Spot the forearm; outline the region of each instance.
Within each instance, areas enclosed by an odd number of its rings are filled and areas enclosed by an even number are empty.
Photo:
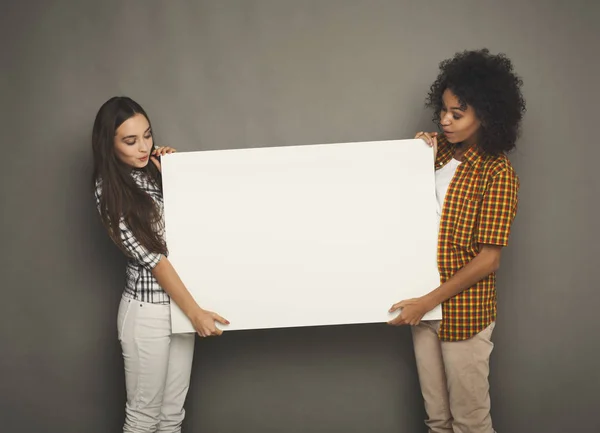
[[[494,247],[491,246],[482,248],[479,254],[444,283],[424,297],[428,307],[428,311],[440,304],[474,285],[498,269],[500,262],[500,247]]]
[[[190,317],[192,313],[200,308],[181,280],[175,269],[167,257],[163,256],[152,271],[152,273],[160,285],[171,298],[186,315],[186,316]]]

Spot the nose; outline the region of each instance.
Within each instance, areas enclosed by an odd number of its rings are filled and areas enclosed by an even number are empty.
[[[143,139],[139,141],[139,151],[141,151],[143,153],[148,153],[150,150],[152,146],[152,144],[149,139],[143,138]]]
[[[442,116],[440,120],[440,124],[443,126],[449,126],[451,123],[452,118],[452,114],[448,112]]]

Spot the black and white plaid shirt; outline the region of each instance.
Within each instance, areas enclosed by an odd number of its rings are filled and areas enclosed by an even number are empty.
[[[121,238],[124,247],[131,256],[127,263],[124,296],[144,302],[159,304],[170,304],[170,299],[168,295],[159,284],[151,272],[161,259],[162,255],[158,253],[152,253],[142,246],[135,237],[122,217],[119,224]],[[139,187],[151,196],[158,205],[161,215],[163,211],[163,200],[161,190],[144,174],[137,170],[132,170],[132,176]],[[102,183],[100,179],[96,184],[95,194],[98,211],[100,210],[100,196],[102,192]],[[164,236],[164,232],[160,232],[159,236]]]

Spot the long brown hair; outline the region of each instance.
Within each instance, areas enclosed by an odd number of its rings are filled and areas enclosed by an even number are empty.
[[[141,245],[151,252],[166,254],[167,248],[157,229],[161,227],[161,211],[151,197],[137,185],[131,174],[133,168],[120,161],[116,154],[114,141],[116,132],[120,125],[128,119],[137,114],[145,116],[151,126],[150,119],[142,107],[130,98],[126,97],[113,97],[103,104],[96,115],[92,133],[92,144],[94,165],[93,174],[93,185],[101,181],[100,210],[101,220],[115,244],[128,255],[120,235],[119,222],[123,219]],[[159,170],[149,161],[145,167],[139,170],[153,182],[162,193],[162,178]]]

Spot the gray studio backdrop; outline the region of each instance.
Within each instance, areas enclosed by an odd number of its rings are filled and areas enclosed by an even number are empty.
[[[123,282],[124,260],[98,223],[89,186],[91,162],[90,131],[98,106],[113,95],[130,95],[150,112],[159,141],[182,151],[408,138],[419,130],[433,128],[422,102],[441,60],[462,49],[484,47],[507,53],[524,79],[528,110],[519,149],[511,157],[522,180],[519,212],[499,277],[499,314],[491,372],[493,415],[499,433],[599,432],[599,351],[598,214],[600,153],[595,129],[598,119],[598,1],[390,1],[366,0],[78,1],[4,1],[0,20],[2,175],[0,184],[2,213],[2,301],[0,305],[0,431],[20,433],[118,432],[123,419],[124,381],[115,328],[116,312]],[[185,426],[188,432],[250,433],[363,432],[425,432],[409,330],[370,325],[341,327],[242,332],[198,342]]]

